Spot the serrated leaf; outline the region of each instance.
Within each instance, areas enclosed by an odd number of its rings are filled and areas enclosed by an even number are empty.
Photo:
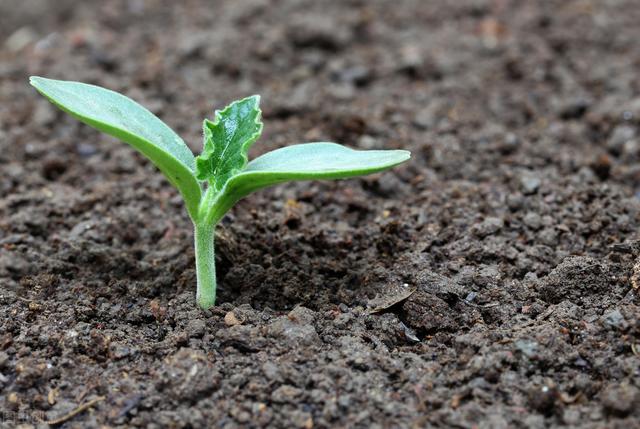
[[[244,168],[247,164],[247,153],[250,147],[260,136],[262,129],[260,118],[261,112],[259,108],[260,97],[256,95],[234,102],[221,111],[216,111],[214,121],[205,120],[203,125],[204,137],[204,146],[202,154],[196,158],[196,176],[199,180],[206,181],[217,190],[221,190],[229,179]]]
[[[230,179],[224,190],[224,196],[220,200],[219,207],[213,217],[218,219],[236,202],[250,193],[265,187],[293,180],[342,179],[384,171],[410,159],[410,152],[403,150],[355,150],[335,143],[319,142],[301,144],[284,147],[265,154],[250,162],[244,170]]]
[[[30,83],[44,96],[61,109],[86,124],[131,145],[154,163],[183,195],[188,210],[192,218],[196,213],[201,194],[201,188],[194,175],[195,159],[191,151],[181,138],[163,122],[148,110],[129,98],[113,91],[93,85],[77,82],[48,79],[34,76],[30,78]]]

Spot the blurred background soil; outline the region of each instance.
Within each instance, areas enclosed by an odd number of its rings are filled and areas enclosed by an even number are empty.
[[[131,0],[79,1],[0,1],[0,416],[4,427],[62,418],[61,427],[458,427],[462,428],[635,427],[640,425],[640,309],[638,305],[640,200],[640,8],[635,0],[463,1],[304,0],[190,1]],[[29,75],[84,81],[125,93],[158,114],[199,153],[202,119],[230,101],[256,92],[262,95],[265,129],[251,156],[300,141],[336,141],[360,149],[399,148],[412,150],[413,160],[387,173],[349,181],[293,183],[262,191],[239,203],[221,223],[218,240],[219,306],[205,313],[196,308],[191,226],[178,194],[143,156],[54,109],[27,84]],[[67,416],[91,400],[94,406]]]

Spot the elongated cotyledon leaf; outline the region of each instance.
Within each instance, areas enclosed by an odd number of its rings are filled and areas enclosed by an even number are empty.
[[[37,90],[54,104],[84,123],[105,133],[111,135],[132,146],[153,162],[178,189],[184,197],[187,209],[192,217],[196,214],[201,194],[201,188],[195,176],[195,159],[191,151],[180,137],[163,122],[148,110],[129,98],[113,91],[93,85],[70,81],[54,80],[35,76],[30,78],[30,82]]]
[[[355,150],[335,143],[323,142],[317,142],[287,146],[267,153],[249,162],[243,171],[229,179],[218,202],[219,206],[212,218],[218,219],[241,198],[259,189],[280,183],[295,180],[341,179],[364,175],[383,171],[410,159],[410,152],[403,150]]]

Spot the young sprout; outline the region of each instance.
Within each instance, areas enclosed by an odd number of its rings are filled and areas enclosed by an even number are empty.
[[[197,302],[201,308],[206,309],[214,305],[216,296],[216,279],[214,249],[214,229],[224,215],[238,200],[259,189],[291,180],[340,179],[383,171],[408,160],[411,153],[403,150],[380,150],[358,151],[333,143],[322,142],[291,145],[265,154],[248,163],[247,152],[262,132],[260,97],[256,95],[234,102],[221,111],[215,111],[213,120],[204,119],[204,149],[196,158],[180,137],[163,122],[149,111],[132,100],[118,93],[96,86],[77,82],[54,80],[32,76],[29,81],[40,93],[61,109],[83,122],[132,146],[154,163],[181,194],[194,227],[197,282]]]

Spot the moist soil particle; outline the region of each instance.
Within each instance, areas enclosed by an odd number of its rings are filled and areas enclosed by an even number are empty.
[[[0,405],[3,427],[37,423],[32,414],[54,421],[96,398],[105,397],[61,423],[61,427],[461,427],[465,428],[640,427],[640,304],[638,299],[640,204],[640,9],[635,1],[370,1],[318,2],[314,0],[181,2],[107,0],[99,2],[47,2],[1,2],[0,9]],[[165,120],[198,152],[201,146],[200,120],[228,102],[256,92],[262,94],[266,133],[252,150],[252,156],[298,141],[337,141],[361,149],[402,148],[413,151],[412,161],[383,174],[341,182],[292,183],[262,191],[239,203],[220,224],[217,242],[219,305],[207,312],[197,309],[191,225],[177,193],[143,156],[55,110],[27,84],[28,74],[95,83],[130,95]]]

